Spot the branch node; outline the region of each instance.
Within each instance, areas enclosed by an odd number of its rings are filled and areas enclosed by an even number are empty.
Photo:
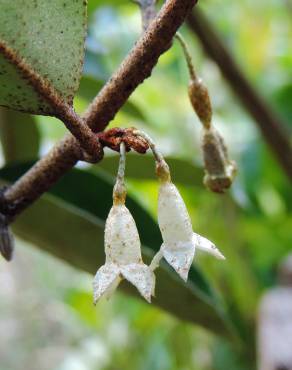
[[[84,151],[94,158],[98,158],[99,154],[96,154],[101,148],[90,128],[83,122],[82,118],[77,115],[72,106],[73,101],[67,102],[63,100],[63,99],[50,82],[36,72],[33,67],[4,41],[0,39],[0,52],[8,62],[15,66],[21,75],[32,87],[37,93],[41,97],[48,103],[54,112],[54,116],[61,120],[76,139],[77,139]]]
[[[119,110],[128,99],[132,92],[150,75],[160,56],[164,52],[171,46],[172,39],[190,11],[197,1],[193,0],[167,0],[157,16],[150,24],[143,36],[137,42],[120,67],[96,97],[81,120],[84,127],[90,128],[93,133],[103,131]],[[74,166],[82,155],[77,141],[71,136],[67,136],[48,153],[45,157],[40,160],[25,174],[5,191],[5,203],[16,205],[14,216],[20,213],[53,185],[57,180]],[[130,147],[141,153],[145,153],[147,149],[146,144],[130,135],[126,135],[127,140],[123,139],[128,151]],[[88,142],[85,140],[82,147],[86,153],[93,154],[83,145]],[[97,145],[103,146],[101,134],[99,142],[94,140]],[[119,148],[119,143],[115,143],[113,147]]]

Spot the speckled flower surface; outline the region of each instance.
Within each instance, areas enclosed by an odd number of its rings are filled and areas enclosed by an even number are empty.
[[[124,278],[133,284],[144,298],[149,302],[151,301],[151,295],[154,290],[155,280],[154,273],[143,262],[141,254],[141,246],[138,231],[134,220],[130,212],[124,204],[119,204],[112,207],[108,216],[105,228],[105,245],[106,263],[98,270],[94,279],[94,301],[95,303],[103,296],[109,297],[118,285],[120,281]]]
[[[196,247],[217,257],[224,260],[224,256],[219,251],[213,243],[197,234],[194,233],[192,227],[191,220],[184,202],[180,194],[174,184],[170,181],[162,181],[159,189],[158,206],[158,221],[163,239],[163,243],[161,247],[162,254],[166,260],[175,270],[179,274],[183,280],[187,280],[189,270],[195,254]]]

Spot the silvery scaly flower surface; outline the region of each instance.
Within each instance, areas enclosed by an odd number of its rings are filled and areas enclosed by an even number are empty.
[[[163,239],[163,243],[161,247],[162,254],[166,260],[186,282],[189,270],[195,254],[195,249],[197,248],[211,254],[220,259],[225,259],[225,258],[216,247],[214,244],[207,239],[193,232],[191,221],[184,202],[180,194],[174,184],[169,180],[162,180],[159,191],[158,206],[158,221]]]
[[[124,278],[133,284],[144,298],[149,302],[151,301],[151,295],[154,291],[155,281],[154,273],[142,261],[140,240],[137,228],[134,220],[130,212],[124,204],[115,204],[111,209],[106,222],[105,231],[105,245],[106,263],[97,272],[93,282],[94,290],[94,301],[95,303],[103,296],[109,297],[113,292],[123,278]]]

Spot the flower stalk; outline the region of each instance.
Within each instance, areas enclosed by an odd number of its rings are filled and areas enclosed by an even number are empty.
[[[106,259],[105,263],[96,273],[93,284],[94,290],[94,303],[96,304],[101,297],[105,297],[109,298],[119,284],[122,279],[126,279],[133,284],[147,301],[151,303],[151,297],[154,293],[155,283],[155,277],[150,268],[143,263],[141,252],[141,244],[137,228],[134,220],[130,212],[125,205],[126,195],[126,188],[124,179],[125,171],[126,153],[125,144],[122,142],[120,146],[120,159],[117,177],[113,192],[113,205],[106,220],[105,231],[105,251]]]
[[[118,171],[115,186],[114,184],[113,197],[113,204],[116,205],[124,205],[125,203],[127,191],[126,190],[125,181],[124,179],[125,175],[126,155],[125,143],[121,141],[120,148],[120,159]]]
[[[158,149],[156,145],[150,136],[144,132],[140,130],[134,130],[133,133],[139,137],[141,137],[147,141],[155,159],[156,165],[156,173],[160,181],[171,181],[171,179],[169,167],[164,158]]]

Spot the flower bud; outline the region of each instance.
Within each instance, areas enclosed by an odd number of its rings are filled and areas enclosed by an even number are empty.
[[[205,129],[203,135],[203,140],[202,147],[204,160],[205,172],[204,183],[207,188],[214,192],[222,193],[230,187],[234,179],[236,172],[236,163],[228,158],[228,154],[226,146],[222,137],[217,130],[212,127],[208,128],[210,129]]]
[[[190,100],[193,107],[200,120],[205,128],[210,128],[211,124],[212,116],[212,108],[208,90],[200,78],[196,78],[190,80],[188,91]]]

